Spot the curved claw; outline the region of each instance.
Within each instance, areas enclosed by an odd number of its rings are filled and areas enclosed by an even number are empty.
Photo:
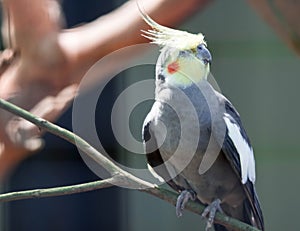
[[[205,230],[208,231],[212,228],[216,212],[218,211],[222,213],[224,213],[220,205],[221,204],[221,200],[219,199],[215,199],[212,203],[205,208],[201,216],[205,218],[208,216],[208,218],[206,228]]]
[[[194,191],[190,190],[183,190],[179,196],[178,196],[176,204],[176,213],[177,217],[183,216],[182,215],[182,213],[185,207],[186,203],[190,200],[195,200],[196,198],[196,193]]]

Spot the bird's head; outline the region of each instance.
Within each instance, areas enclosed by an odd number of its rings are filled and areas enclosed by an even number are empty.
[[[143,31],[143,36],[151,40],[151,43],[155,43],[162,47],[160,57],[157,62],[156,73],[157,77],[164,81],[169,85],[172,85],[184,87],[190,86],[193,82],[197,83],[207,78],[210,70],[210,66],[212,59],[210,52],[207,47],[207,43],[204,39],[204,35],[200,33],[198,34],[194,34],[183,31],[173,29],[160,25],[150,18],[141,8],[140,11],[145,22],[152,28],[151,30]]]

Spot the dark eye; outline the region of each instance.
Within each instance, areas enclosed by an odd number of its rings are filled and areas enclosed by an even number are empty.
[[[205,45],[203,44],[201,44],[197,46],[197,49],[201,51]]]

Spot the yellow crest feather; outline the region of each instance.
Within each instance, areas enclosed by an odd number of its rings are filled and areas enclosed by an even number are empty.
[[[143,19],[152,29],[153,30],[142,30],[143,33],[142,36],[149,39],[153,43],[157,44],[161,46],[167,46],[176,48],[180,50],[184,50],[196,48],[199,44],[203,44],[207,45],[204,39],[204,35],[202,33],[196,34],[189,33],[187,32],[169,28],[165,26],[163,26],[154,21],[144,10],[142,10],[139,4],[137,4],[140,12]]]

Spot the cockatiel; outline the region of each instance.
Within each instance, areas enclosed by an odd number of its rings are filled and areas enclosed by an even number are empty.
[[[255,176],[255,164],[253,150],[238,113],[231,103],[221,94],[213,89],[207,79],[210,69],[212,58],[202,34],[194,34],[169,28],[158,24],[149,17],[144,11],[140,9],[143,19],[153,30],[143,31],[143,35],[162,48],[156,66],[156,80],[155,101],[151,110],[145,119],[142,132],[144,146],[150,171],[158,178],[168,183],[172,188],[180,193],[176,206],[176,215],[181,216],[186,202],[190,199],[197,200],[207,206],[202,215],[208,218],[206,230],[208,230],[213,226],[217,231],[230,229],[218,224],[213,224],[215,213],[219,211],[249,224],[264,231],[264,221],[258,198],[254,188]]]

